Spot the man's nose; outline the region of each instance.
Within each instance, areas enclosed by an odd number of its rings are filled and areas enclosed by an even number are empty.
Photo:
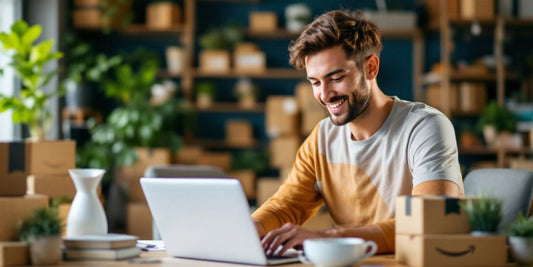
[[[325,83],[321,83],[319,87],[320,96],[321,100],[325,102],[329,99],[330,87],[328,83],[324,82]]]

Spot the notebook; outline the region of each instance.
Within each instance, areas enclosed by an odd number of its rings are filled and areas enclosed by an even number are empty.
[[[261,265],[268,265],[298,262],[296,253],[276,258],[267,258],[261,245],[260,240],[250,215],[250,209],[244,193],[239,181],[235,179],[197,178],[141,178],[140,182],[152,214],[167,250],[167,254],[176,257]]]

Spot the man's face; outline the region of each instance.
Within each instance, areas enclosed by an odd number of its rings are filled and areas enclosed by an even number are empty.
[[[370,90],[364,75],[363,71],[358,69],[354,60],[348,58],[341,46],[336,46],[321,51],[306,57],[306,66],[307,78],[312,84],[314,96],[325,109],[329,112],[331,121],[336,125],[343,125],[354,120],[367,109],[371,98]]]

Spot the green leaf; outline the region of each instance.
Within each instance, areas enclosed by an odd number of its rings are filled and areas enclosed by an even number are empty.
[[[34,63],[41,60],[45,59],[47,55],[50,51],[53,45],[54,41],[51,39],[44,41],[37,45],[33,47],[32,48],[30,52],[30,62]]]
[[[17,35],[17,36],[22,37],[28,29],[28,23],[23,20],[17,20],[11,27],[11,31]]]
[[[24,34],[21,39],[22,41],[22,45],[27,46],[29,46],[41,35],[42,29],[40,25],[35,25],[31,27],[24,33]]]

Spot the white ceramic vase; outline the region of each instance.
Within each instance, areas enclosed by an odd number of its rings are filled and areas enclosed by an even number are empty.
[[[73,181],[77,191],[71,206],[67,219],[67,236],[94,235],[103,235],[107,234],[107,221],[105,213],[101,203],[97,195],[96,190],[106,170],[98,169],[70,169],[69,173]]]
[[[509,241],[511,253],[516,262],[521,265],[533,265],[533,237],[528,237],[510,236]]]

